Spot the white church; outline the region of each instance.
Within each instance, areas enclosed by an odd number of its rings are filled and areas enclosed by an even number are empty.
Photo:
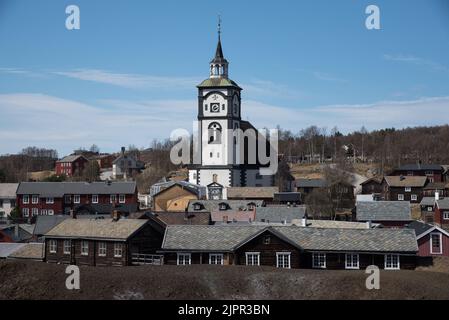
[[[240,154],[240,139],[233,136],[234,128],[243,130],[252,129],[257,132],[250,122],[241,119],[241,94],[242,88],[228,77],[229,63],[224,57],[221,42],[221,33],[219,28],[218,37],[218,43],[215,56],[210,63],[210,77],[197,86],[198,90],[198,137],[202,137],[198,143],[198,154],[201,158],[200,164],[189,165],[189,182],[207,187],[209,199],[227,199],[226,188],[231,187],[265,187],[274,185],[274,175],[261,175],[259,170],[262,166],[256,161],[248,161],[248,146],[244,144],[245,155]],[[245,161],[237,161],[242,156]]]

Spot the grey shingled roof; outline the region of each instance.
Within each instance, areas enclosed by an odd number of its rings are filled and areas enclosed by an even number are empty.
[[[0,183],[0,199],[15,199],[16,197],[16,192],[19,184],[17,183]]]
[[[420,205],[423,206],[433,206],[435,203],[435,197],[423,197],[421,202]]]
[[[227,198],[243,198],[247,199],[268,198],[273,198],[275,193],[279,191],[279,187],[228,187],[227,190]]]
[[[443,198],[445,199],[441,199],[437,201],[437,205],[439,209],[448,210],[449,208],[449,198]]]
[[[205,251],[214,252],[233,251],[246,242],[266,230],[270,231],[300,248],[310,251],[332,251],[355,252],[393,252],[416,253],[418,249],[414,230],[408,229],[334,229],[288,226],[276,226],[272,227],[254,226],[237,226],[222,225],[218,226],[168,226],[165,233],[162,249],[168,251]]]
[[[411,221],[411,207],[409,202],[401,201],[374,201],[368,202],[362,201],[356,203],[356,216],[358,221]]]
[[[326,188],[328,185],[327,181],[323,179],[297,179],[295,182],[296,187],[301,188],[306,188],[304,187],[311,188]]]
[[[88,194],[133,194],[136,190],[136,182],[109,182],[94,182],[90,183],[86,182],[21,182],[17,190],[17,195],[30,194],[28,195],[34,194],[39,195],[42,197],[61,197],[66,194],[81,194],[79,195]]]
[[[281,222],[285,221],[288,223],[292,222],[292,220],[297,219],[302,219],[306,212],[306,207],[304,206],[291,207],[281,206],[274,206],[270,207],[256,207],[256,216],[255,221],[264,222]]]
[[[425,176],[386,176],[384,179],[390,187],[424,187],[428,178]]]
[[[70,155],[68,156],[67,156],[57,161],[58,163],[67,162],[73,162],[77,160],[79,158],[84,158],[87,162],[87,160],[84,156],[80,155]]]
[[[427,224],[426,224],[420,221],[414,221],[409,224],[408,225],[407,227],[414,230],[417,237],[424,233],[430,229],[431,229],[435,226]]]
[[[70,238],[93,239],[103,239],[126,240],[134,233],[146,224],[149,220],[135,219],[121,219],[118,221],[114,221],[111,219],[67,219],[57,225],[45,234],[45,237],[52,238]]]
[[[49,231],[64,220],[71,219],[71,215],[63,215],[43,216],[36,216],[36,221],[34,230],[33,234],[37,236],[43,235]],[[92,219],[99,218],[108,219],[111,215],[85,215],[79,214],[76,219]]]
[[[426,170],[430,171],[435,170],[443,170],[443,168],[441,165],[433,164],[407,164],[402,166],[397,170],[406,171],[419,171]]]
[[[189,200],[188,211],[191,212],[196,212],[200,211],[207,212],[219,211],[219,206],[221,203],[225,203],[229,205],[229,210],[233,210],[235,211],[241,208],[246,209],[250,203],[255,203],[256,207],[260,207],[264,204],[262,200]],[[195,210],[193,206],[197,203],[201,204],[205,208],[201,210]]]

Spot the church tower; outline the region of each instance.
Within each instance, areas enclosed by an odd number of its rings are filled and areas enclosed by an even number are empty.
[[[243,164],[237,164],[238,150],[237,141],[232,134],[232,130],[251,125],[246,121],[241,120],[241,89],[238,84],[229,78],[229,63],[224,57],[221,39],[221,22],[218,26],[218,41],[214,57],[209,63],[209,78],[198,85],[198,129],[199,149],[201,157],[201,165],[192,165],[189,169],[189,182],[208,187],[208,199],[226,199],[226,187],[246,186],[246,171]]]

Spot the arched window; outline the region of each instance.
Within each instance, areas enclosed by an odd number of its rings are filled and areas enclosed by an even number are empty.
[[[214,122],[210,124],[208,128],[208,143],[211,144],[220,144],[221,142],[222,128],[219,123]]]

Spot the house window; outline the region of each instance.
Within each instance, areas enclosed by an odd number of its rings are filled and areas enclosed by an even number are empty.
[[[52,253],[56,253],[57,251],[57,241],[55,240],[50,240],[49,243],[49,252]]]
[[[47,197],[46,200],[46,204],[54,204],[54,198],[52,197]]]
[[[199,203],[195,203],[194,206],[194,210],[196,211],[201,210],[201,205]]]
[[[28,217],[29,215],[29,208],[22,208],[22,216],[24,217]]]
[[[402,194],[398,194],[398,201],[404,201],[404,195]]]
[[[357,254],[346,254],[346,269],[359,269],[359,255]]]
[[[37,195],[32,195],[32,204],[38,204],[39,202],[39,196]]]
[[[313,268],[318,268],[325,269],[326,267],[326,254],[324,253],[313,253],[312,256],[312,264]]]
[[[125,195],[121,194],[120,196],[119,194],[119,203],[125,203]]]
[[[177,264],[180,265],[190,265],[191,263],[191,254],[189,253],[178,253],[177,256]]]
[[[442,234],[440,233],[433,233],[431,234],[430,249],[430,253],[433,254],[442,254]]]
[[[99,242],[98,245],[98,255],[102,257],[105,257],[106,255],[107,250],[107,246],[105,242]]]
[[[39,209],[37,208],[32,208],[32,214],[33,216],[37,216],[39,212]]]
[[[94,204],[98,204],[98,195],[92,195],[92,203]]]
[[[219,206],[219,210],[223,211],[228,209],[228,207],[226,203],[220,203]]]
[[[260,264],[260,253],[253,253],[250,252],[246,253],[246,265],[251,266],[259,266]]]
[[[433,207],[428,206],[427,209],[428,212],[432,212],[433,211]]]
[[[74,195],[74,202],[75,204],[79,204],[80,202],[80,195]]]
[[[416,194],[412,194],[411,197],[411,201],[417,201],[417,199],[418,199]]]
[[[110,203],[115,203],[116,201],[116,195],[110,195]]]
[[[411,192],[412,191],[411,187],[405,187],[405,192]]]
[[[48,213],[47,209],[41,209],[41,215],[44,216],[48,215]]]
[[[290,269],[291,267],[290,261],[291,253],[276,253],[276,257],[277,265],[276,263],[277,268],[283,268]]]
[[[24,195],[23,198],[23,204],[29,204],[29,195]]]
[[[443,215],[443,219],[445,220],[449,220],[449,212],[444,212]]]
[[[63,245],[63,252],[66,256],[67,255],[71,254],[71,240],[64,240]]]
[[[223,265],[223,254],[209,254],[209,264],[216,265]]]
[[[269,245],[271,243],[271,239],[270,235],[268,235],[264,237],[263,242],[265,245]]]
[[[65,203],[70,203],[71,201],[71,196],[69,195],[65,195],[64,199],[65,197]]]
[[[385,269],[388,270],[399,270],[400,268],[400,262],[399,255],[392,254],[388,254],[386,255],[385,256]]]
[[[88,241],[83,240],[82,242],[81,240],[81,255],[86,256],[89,254],[89,245]]]
[[[433,171],[426,171],[425,174],[427,176],[433,176],[434,175]]]
[[[114,257],[120,258],[121,256],[122,258],[123,252],[123,245],[120,243],[115,243],[114,246]]]

